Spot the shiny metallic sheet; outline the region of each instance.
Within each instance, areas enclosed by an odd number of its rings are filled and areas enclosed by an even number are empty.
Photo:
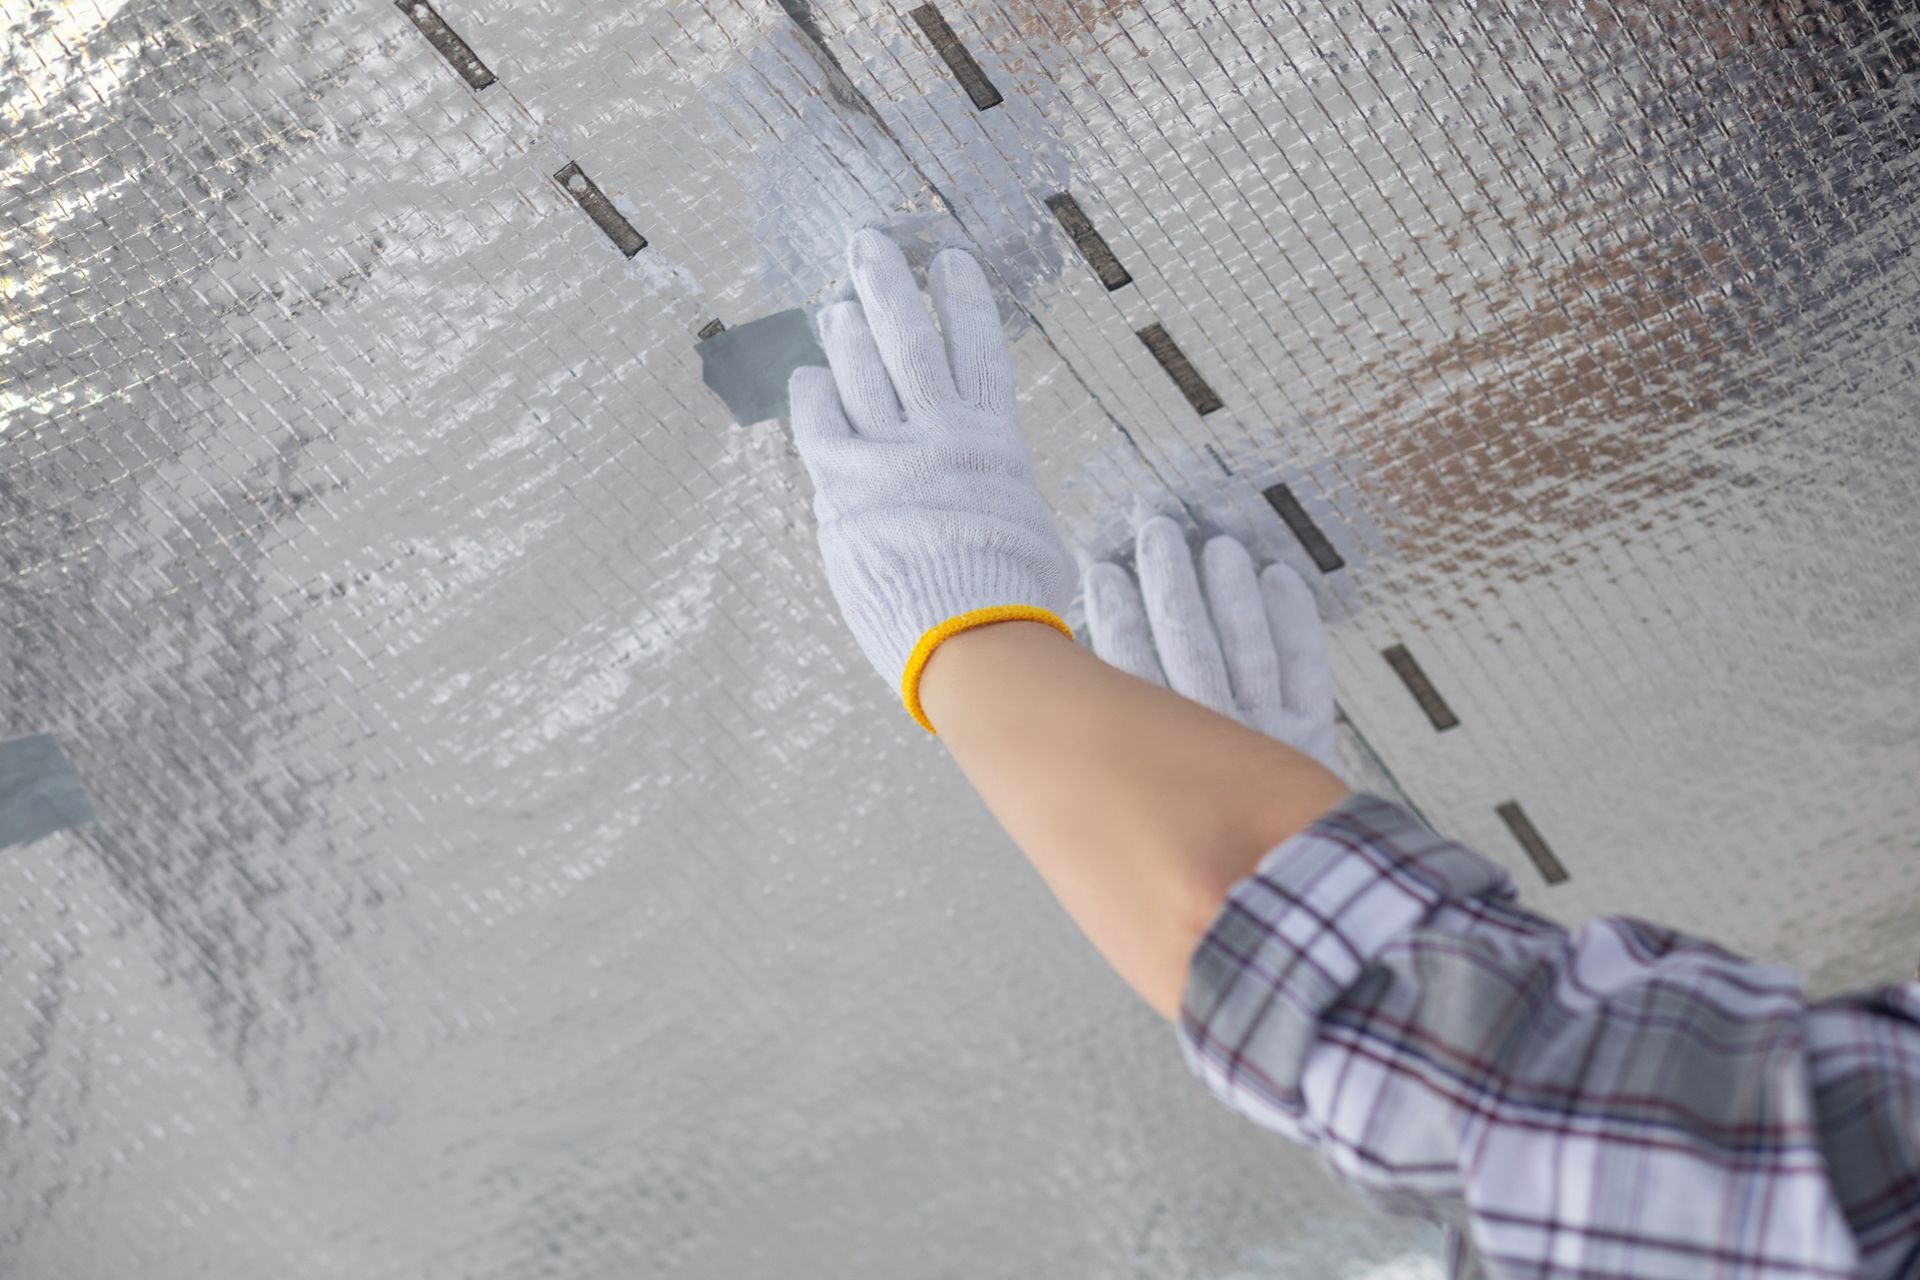
[[[1560,917],[1643,913],[1803,967],[1816,990],[1903,977],[1920,953],[1920,569],[1915,156],[1920,25],[1912,4],[1017,0],[941,7],[1003,102],[978,111],[902,5],[448,1],[419,20],[395,4],[71,2],[5,8],[0,574],[7,682],[0,738],[52,733],[84,780],[98,819],[0,856],[0,1273],[35,1280],[93,1277],[1431,1276],[1432,1237],[1351,1203],[1310,1161],[1223,1112],[1184,1077],[1170,1033],[1118,987],[841,632],[813,555],[807,485],[779,421],[739,427],[701,381],[695,334],[828,297],[849,228],[884,221],[912,245],[974,244],[1001,283],[1036,457],[1071,537],[1107,550],[1138,488],[1238,507],[1270,554],[1301,555],[1257,491],[1284,481],[1346,561],[1322,586],[1355,769],[1512,867],[1534,905]],[[1108,293],[1044,204],[1070,192],[1133,281]],[[1160,323],[1225,405],[1198,416],[1135,335]],[[627,259],[554,175],[573,162],[648,244]],[[1438,733],[1381,653],[1404,644],[1461,722]],[[1517,800],[1571,877],[1549,888],[1494,809]],[[462,38],[494,82],[436,50],[433,21]]]

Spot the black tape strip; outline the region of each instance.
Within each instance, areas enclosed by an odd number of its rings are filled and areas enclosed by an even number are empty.
[[[910,14],[964,89],[977,109],[983,111],[1000,104],[1003,98],[933,3],[926,3],[912,10]]]
[[[408,16],[431,44],[474,90],[485,89],[498,79],[481,61],[466,42],[454,32],[432,6],[422,0],[396,0],[396,7]]]
[[[1569,880],[1569,874],[1548,846],[1516,800],[1496,805],[1496,811],[1548,884],[1556,884]]]
[[[1382,651],[1382,655],[1405,685],[1436,730],[1443,731],[1456,727],[1460,721],[1405,645],[1394,645]]]
[[[1139,330],[1137,334],[1198,414],[1205,416],[1223,407],[1223,402],[1195,368],[1188,358],[1162,325],[1156,323]]]
[[[1277,483],[1262,492],[1265,498],[1293,533],[1311,559],[1323,574],[1344,568],[1346,562],[1285,483]]]
[[[1046,198],[1045,203],[1109,292],[1131,283],[1131,276],[1118,261],[1115,255],[1072,195],[1063,193]]]
[[[628,259],[647,246],[647,241],[618,210],[595,183],[586,176],[577,162],[570,162],[553,176]]]

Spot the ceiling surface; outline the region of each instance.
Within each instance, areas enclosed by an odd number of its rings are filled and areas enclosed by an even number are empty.
[[[1337,0],[945,0],[947,31],[869,1],[209,3],[9,3],[0,89],[0,619],[6,644],[0,738],[57,743],[93,816],[0,850],[0,1271],[11,1277],[1366,1277],[1437,1276],[1433,1235],[1350,1202],[1310,1160],[1220,1109],[1185,1075],[1172,1035],[1112,978],[841,630],[813,550],[808,487],[780,418],[740,424],[703,380],[702,335],[833,297],[851,229],[883,224],[913,250],[971,245],[1000,290],[1036,463],[1070,541],[1112,552],[1142,490],[1309,567],[1327,617],[1350,771],[1512,868],[1530,905],[1562,919],[1638,913],[1804,969],[1815,992],[1904,978],[1920,956],[1920,596],[1916,355],[1920,17],[1909,3]]]

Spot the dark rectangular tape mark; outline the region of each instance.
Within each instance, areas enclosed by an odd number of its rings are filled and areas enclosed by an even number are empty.
[[[1556,884],[1569,880],[1569,874],[1547,845],[1517,801],[1507,801],[1496,806],[1496,811],[1548,884]]]
[[[497,77],[484,65],[471,48],[445,21],[431,5],[421,0],[396,0],[396,7],[408,16],[429,42],[473,89],[483,89],[495,83]]]
[[[1382,651],[1382,655],[1405,685],[1436,730],[1443,731],[1457,726],[1460,721],[1405,645],[1394,645]]]
[[[794,369],[804,366],[826,366],[827,359],[814,337],[805,312],[795,308],[726,328],[704,338],[695,347],[702,360],[703,381],[719,395],[742,426],[788,414],[788,381]]]
[[[1323,574],[1343,568],[1346,562],[1285,483],[1277,483],[1263,491],[1264,497],[1293,533],[1305,551]]]
[[[1198,414],[1205,415],[1222,408],[1224,403],[1198,372],[1188,358],[1162,325],[1155,323],[1139,330],[1137,334]]]
[[[933,3],[926,3],[912,10],[910,14],[964,89],[977,109],[983,111],[1000,104],[1003,98]]]
[[[0,846],[24,844],[94,818],[94,811],[79,778],[56,741],[45,733],[0,742]]]
[[[1071,194],[1063,193],[1046,198],[1045,203],[1109,292],[1131,283],[1131,276],[1118,261],[1116,256]]]
[[[570,162],[553,176],[628,259],[647,246],[647,241],[618,210],[596,184],[586,176],[577,162]]]

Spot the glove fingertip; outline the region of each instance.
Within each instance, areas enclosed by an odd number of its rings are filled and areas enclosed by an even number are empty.
[[[1244,545],[1233,537],[1222,534],[1210,538],[1202,548],[1203,571],[1210,577],[1243,571],[1246,578],[1250,579],[1254,576],[1252,557]]]
[[[1131,587],[1131,580],[1124,569],[1112,562],[1098,561],[1086,564],[1083,573],[1083,587],[1091,620],[1117,600],[1123,598],[1120,594]]]
[[[897,244],[879,227],[868,226],[857,229],[848,240],[848,260],[850,268],[856,271],[877,260],[882,260],[901,255]]]
[[[1180,524],[1167,515],[1154,515],[1141,523],[1136,536],[1136,553],[1141,559],[1176,555],[1186,559],[1190,554],[1187,548],[1185,533]]]
[[[1141,680],[1164,687],[1167,681],[1155,651],[1150,626],[1141,597],[1131,575],[1118,564],[1098,561],[1086,569],[1085,582],[1088,639],[1094,652],[1102,661]]]
[[[1158,486],[1135,494],[1129,515],[1136,534],[1148,523],[1155,519],[1172,519],[1183,511],[1182,504],[1170,489]]]
[[[840,401],[833,374],[828,368],[817,366],[799,366],[790,374],[788,386],[789,409],[793,433],[797,443],[849,437],[852,430]]]
[[[973,299],[984,297],[991,301],[990,286],[983,269],[977,258],[962,246],[947,246],[939,250],[930,261],[928,271],[930,283],[936,286],[964,291],[963,296]]]

